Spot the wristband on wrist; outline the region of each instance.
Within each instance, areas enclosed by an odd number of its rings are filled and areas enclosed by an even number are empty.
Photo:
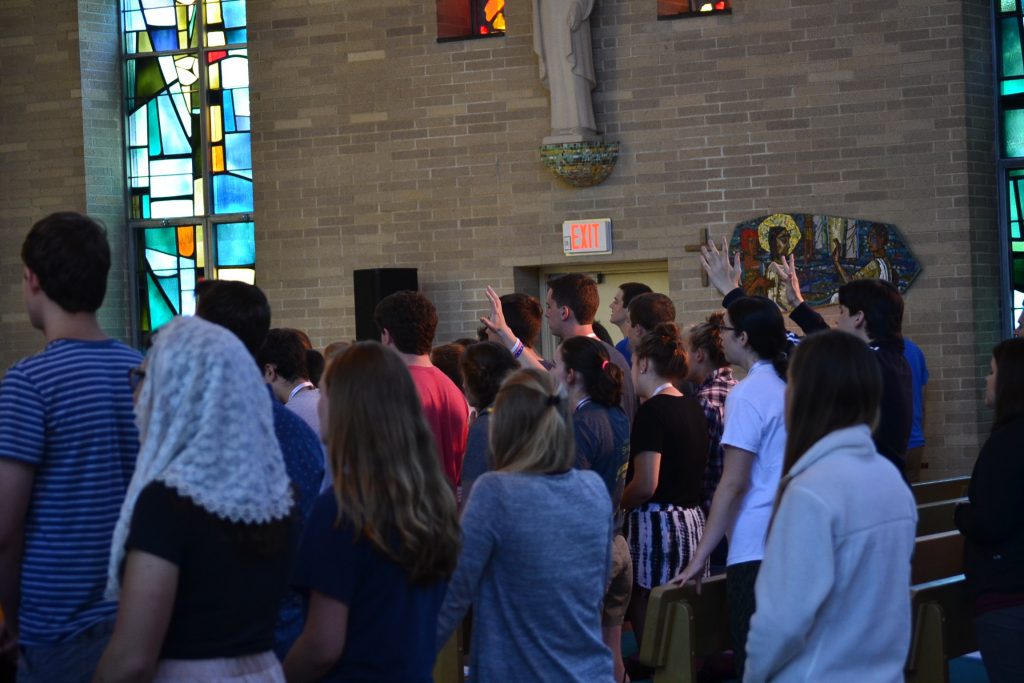
[[[516,337],[515,342],[510,350],[513,356],[518,359],[522,354],[524,350],[525,345]]]

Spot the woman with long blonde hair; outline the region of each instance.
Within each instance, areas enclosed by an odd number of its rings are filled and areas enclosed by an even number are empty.
[[[462,516],[464,546],[441,611],[437,634],[437,648],[443,647],[471,604],[474,610],[470,669],[477,683],[552,681],[575,683],[612,683],[612,654],[602,641],[600,614],[609,569],[612,526],[611,499],[601,477],[593,472],[574,469],[574,437],[567,397],[558,390],[555,380],[546,372],[523,369],[508,378],[497,395],[490,431],[492,470],[477,479]]]
[[[283,664],[288,682],[365,680],[430,683],[435,656],[433,640],[447,581],[455,567],[459,543],[456,501],[439,465],[434,438],[423,417],[416,388],[402,359],[376,342],[360,342],[330,362],[321,385],[320,419],[333,474],[333,488],[318,498],[304,532],[293,582],[310,594],[306,627]]]

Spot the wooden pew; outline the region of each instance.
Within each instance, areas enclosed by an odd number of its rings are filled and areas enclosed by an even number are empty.
[[[912,563],[911,584],[916,585],[961,574],[963,570],[963,557],[964,537],[957,531],[950,531],[917,538]]]
[[[967,502],[967,497],[922,504],[917,506],[918,519],[916,536],[920,537],[955,530],[956,528],[954,520],[955,509],[958,504]]]
[[[916,483],[911,486],[916,502],[919,506],[924,504],[966,497],[970,477],[961,477]]]
[[[948,683],[948,660],[977,650],[971,616],[971,608],[966,594],[964,576],[960,574],[913,586],[911,590],[912,618],[913,622],[912,639],[905,671],[907,683]]]
[[[682,587],[662,586],[654,589],[649,598],[643,638],[638,657],[640,662],[655,669],[653,683],[696,683],[696,659],[732,648],[729,629],[725,575],[718,575],[704,581],[701,594],[697,595],[692,585]]]
[[[433,679],[435,683],[463,683],[464,679],[463,657],[461,644],[462,628],[458,628],[443,648],[438,654],[433,671]]]

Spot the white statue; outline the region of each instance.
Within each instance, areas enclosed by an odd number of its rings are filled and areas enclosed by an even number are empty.
[[[534,49],[539,59],[540,78],[550,92],[551,108],[551,136],[544,139],[544,144],[587,141],[601,139],[596,130],[590,91],[596,86],[589,19],[595,0],[533,0]]]

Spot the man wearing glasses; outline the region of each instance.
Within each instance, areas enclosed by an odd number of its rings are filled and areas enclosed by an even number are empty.
[[[45,350],[13,364],[0,383],[0,600],[6,620],[0,632],[0,658],[18,660],[18,681],[89,681],[110,635],[116,612],[116,603],[104,599],[111,538],[132,473],[139,445],[134,419],[130,371],[142,363],[140,353],[103,333],[95,313],[104,300],[111,253],[103,230],[93,219],[74,213],[56,213],[35,224],[22,244],[24,302],[31,324],[45,335]]]

